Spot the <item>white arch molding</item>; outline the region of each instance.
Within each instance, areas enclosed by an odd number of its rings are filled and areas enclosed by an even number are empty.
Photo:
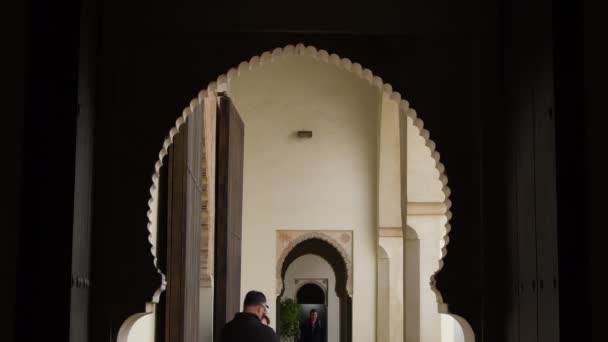
[[[326,242],[336,249],[341,256],[345,263],[347,271],[347,279],[346,284],[348,296],[352,298],[353,293],[352,270],[353,264],[352,260],[353,256],[353,232],[346,230],[307,231],[289,230],[277,231],[277,250],[276,271],[276,278],[277,284],[276,295],[279,296],[283,290],[283,281],[281,275],[282,267],[288,254],[297,246],[304,241],[312,239],[318,239]]]
[[[241,62],[237,68],[232,68],[225,74],[221,75],[198,94],[182,112],[164,140],[154,167],[147,214],[148,222],[147,226],[153,259],[153,263],[160,277],[160,285],[153,295],[150,301],[145,305],[146,309],[144,313],[137,313],[128,318],[121,327],[118,334],[118,342],[125,342],[134,334],[133,329],[138,326],[137,321],[145,318],[154,313],[154,309],[159,300],[160,295],[166,287],[166,277],[157,265],[157,251],[156,236],[157,228],[156,215],[158,207],[158,188],[161,168],[169,147],[172,143],[174,137],[193,111],[204,106],[208,98],[214,98],[217,92],[227,90],[230,82],[238,78],[242,72],[262,67],[275,61],[293,55],[308,56],[322,62],[332,65],[341,70],[352,73],[376,87],[398,104],[402,132],[406,127],[405,119],[410,118],[420,134],[423,138],[438,171],[444,197],[446,221],[440,243],[441,251],[438,262],[440,266],[430,280],[430,285],[436,296],[439,313],[451,315],[436,286],[435,276],[443,267],[443,259],[447,253],[447,248],[451,226],[449,222],[452,215],[450,210],[451,204],[450,198],[451,191],[447,184],[448,179],[445,171],[445,167],[440,161],[440,155],[436,148],[436,144],[431,140],[429,131],[424,128],[424,124],[407,100],[401,98],[401,94],[393,90],[391,85],[383,82],[381,78],[373,74],[369,69],[363,68],[360,64],[316,48],[312,46],[297,44],[274,49],[253,57],[248,61]],[[470,330],[465,332],[465,336],[474,336],[467,322],[462,328]],[[407,202],[402,201],[402,212],[407,213]],[[453,315],[459,322],[465,320],[460,317]]]

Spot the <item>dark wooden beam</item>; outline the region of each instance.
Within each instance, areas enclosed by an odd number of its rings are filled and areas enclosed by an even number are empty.
[[[216,174],[216,197],[215,262],[214,277],[215,281],[214,298],[214,341],[219,342],[222,327],[228,321],[240,310],[241,242],[242,220],[243,170],[244,134],[244,124],[229,98],[221,95],[218,99],[217,135]]]
[[[199,283],[200,216],[201,190],[200,182],[201,178],[202,118],[201,111],[199,110],[190,115],[178,134],[174,136],[172,148],[169,153],[168,201],[167,248],[167,283],[165,311],[165,333],[166,341],[185,342],[198,342]]]

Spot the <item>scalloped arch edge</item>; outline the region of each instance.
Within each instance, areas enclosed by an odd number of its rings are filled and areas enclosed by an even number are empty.
[[[330,54],[325,50],[320,50],[312,46],[308,46],[301,43],[294,45],[289,45],[264,52],[260,55],[254,56],[248,61],[243,61],[235,68],[229,69],[227,73],[217,77],[216,81],[211,82],[190,101],[189,106],[184,109],[162,144],[162,148],[158,155],[159,157],[155,164],[150,191],[152,195],[148,205],[148,232],[152,234],[153,219],[151,215],[152,206],[156,199],[154,193],[158,187],[158,181],[159,173],[168,149],[179,129],[186,121],[191,112],[203,104],[206,96],[214,93],[220,88],[225,88],[233,81],[240,77],[242,72],[254,69],[292,55],[298,55],[309,56],[319,61],[334,65],[339,68],[352,73],[376,87],[394,101],[398,102],[400,116],[406,116],[411,118],[418,132],[425,139],[425,146],[429,149],[431,156],[435,161],[435,166],[439,174],[439,178],[443,185],[444,201],[448,209],[452,205],[449,199],[451,192],[447,185],[447,177],[444,166],[440,161],[440,155],[436,151],[436,144],[431,140],[429,131],[425,129],[423,120],[419,118],[416,111],[412,108],[407,100],[403,99],[400,93],[393,90],[391,85],[383,82],[382,78],[375,76],[368,68],[363,68],[360,64],[334,54]],[[449,220],[453,214],[448,210],[446,214],[448,218],[444,231],[441,256],[439,260],[439,267],[431,278],[431,288],[437,296],[438,307],[442,307],[443,300],[435,284],[434,278],[443,266],[442,260],[447,253],[449,226]],[[156,246],[152,245],[151,250],[154,260],[154,265],[162,280],[162,286],[158,289],[162,292],[166,283],[166,277],[158,267],[156,256]],[[155,293],[153,300],[155,303],[160,294]],[[150,236],[148,241],[153,241]]]

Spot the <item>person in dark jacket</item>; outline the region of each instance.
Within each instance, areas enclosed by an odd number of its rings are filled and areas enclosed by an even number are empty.
[[[273,329],[261,322],[262,317],[268,312],[269,307],[266,303],[266,298],[263,293],[256,291],[251,291],[246,294],[243,306],[243,312],[237,313],[234,318],[223,327],[221,337],[221,342],[278,342],[278,338]]]
[[[325,333],[324,328],[318,318],[318,312],[314,309],[310,311],[309,319],[307,319],[301,326],[300,342],[325,342]]]

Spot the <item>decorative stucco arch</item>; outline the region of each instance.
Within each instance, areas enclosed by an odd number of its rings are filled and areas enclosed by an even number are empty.
[[[277,232],[277,248],[276,275],[277,297],[281,294],[283,290],[282,268],[286,258],[293,249],[306,240],[317,239],[324,241],[336,249],[342,258],[346,266],[347,274],[346,289],[348,294],[352,299],[353,291],[352,271],[353,263],[353,247],[352,231],[343,230],[325,231],[282,230]]]
[[[441,253],[438,262],[439,266],[435,274],[440,271],[443,266],[443,259],[447,253],[448,237],[451,228],[449,221],[452,215],[450,210],[451,204],[450,198],[451,191],[447,184],[448,179],[445,171],[445,167],[440,161],[440,155],[436,148],[436,144],[431,140],[429,131],[424,128],[424,124],[407,100],[401,98],[401,94],[393,90],[392,86],[358,63],[354,63],[350,60],[314,47],[297,44],[274,49],[263,53],[239,64],[237,68],[232,68],[225,74],[220,75],[216,81],[209,83],[207,87],[198,94],[182,112],[164,140],[154,168],[147,210],[149,238],[154,265],[160,277],[160,285],[146,305],[146,312],[133,315],[124,322],[118,334],[118,342],[127,341],[134,327],[143,319],[149,319],[149,315],[153,314],[160,297],[166,286],[166,276],[158,266],[157,259],[157,221],[160,171],[174,137],[193,111],[202,109],[210,101],[214,101],[214,97],[217,92],[227,90],[231,81],[237,79],[244,71],[262,67],[279,59],[294,55],[308,56],[317,60],[353,74],[377,88],[385,95],[398,104],[399,114],[401,123],[410,118],[419,135],[424,139],[424,143],[435,165],[444,196],[445,214],[446,218],[440,243]],[[449,314],[446,306],[436,286],[434,274],[430,280],[430,286],[436,295],[439,312]],[[407,200],[402,200],[403,217],[407,211]],[[348,277],[350,286],[349,295],[352,295],[352,272]]]

